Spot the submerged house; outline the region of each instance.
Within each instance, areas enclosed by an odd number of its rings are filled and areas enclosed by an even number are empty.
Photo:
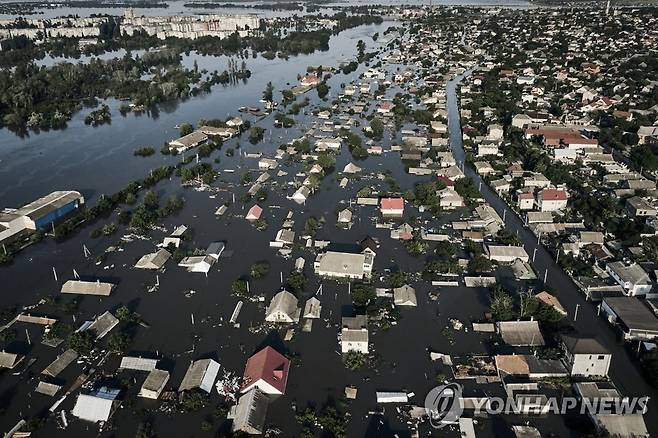
[[[340,245],[334,245],[334,250],[329,250],[323,253],[318,254],[314,263],[314,268],[317,275],[330,278],[344,278],[359,279],[368,278],[371,276],[374,263],[375,253],[370,247],[364,247],[358,246],[339,248]]]
[[[104,387],[89,394],[80,394],[72,411],[72,415],[82,420],[92,422],[107,422],[111,416],[121,403],[116,399],[120,391],[119,389],[109,389]]]
[[[368,354],[368,347],[369,335],[367,325],[367,315],[358,315],[354,317],[342,317],[341,344],[341,352],[346,353],[350,351],[356,351],[364,354]]]
[[[140,260],[135,264],[135,268],[142,269],[158,270],[162,268],[166,262],[171,256],[170,252],[164,249],[160,249],[154,253],[147,254],[140,258]]]
[[[138,396],[151,399],[158,399],[165,387],[170,377],[170,375],[168,371],[157,369],[153,369],[148,375],[139,392]]]
[[[203,359],[192,362],[187,370],[178,391],[180,392],[192,389],[198,388],[208,393],[212,391],[212,386],[219,371],[220,365],[215,361],[211,359]]]
[[[241,393],[245,393],[256,387],[264,393],[272,395],[281,395],[285,394],[290,366],[290,360],[280,353],[271,347],[267,346],[250,357],[247,362],[245,368]]]
[[[285,290],[275,294],[266,310],[265,321],[277,323],[293,323],[299,321],[301,310],[298,306],[298,299],[291,293]]]
[[[265,426],[265,421],[269,404],[269,400],[268,396],[256,387],[253,388],[238,399],[238,403],[229,410],[228,418],[233,420],[231,428],[232,432],[240,432],[252,435],[259,435],[263,434]]]

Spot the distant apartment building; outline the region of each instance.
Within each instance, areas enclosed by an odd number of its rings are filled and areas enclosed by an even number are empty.
[[[137,33],[143,32],[151,36],[155,36],[160,39],[165,39],[171,37],[195,39],[208,36],[212,37],[225,38],[236,32],[241,36],[248,36],[250,32],[260,28],[260,19],[255,15],[219,15],[215,14],[201,15],[143,16],[137,17],[133,9],[129,8],[125,11],[121,29],[122,34],[131,36]]]

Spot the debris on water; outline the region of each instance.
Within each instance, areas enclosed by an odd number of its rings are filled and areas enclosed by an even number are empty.
[[[462,329],[463,327],[463,323],[457,319],[451,319],[449,320],[451,324],[453,329],[458,331]]]

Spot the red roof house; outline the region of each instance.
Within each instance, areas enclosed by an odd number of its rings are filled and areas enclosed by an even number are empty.
[[[381,213],[385,216],[393,216],[402,217],[404,212],[404,199],[400,197],[401,198],[382,198],[380,202],[380,207]]]
[[[241,392],[246,393],[254,387],[258,387],[263,392],[267,394],[272,394],[283,395],[285,392],[289,371],[290,365],[290,360],[271,347],[267,346],[249,358],[246,364]]]
[[[256,204],[252,207],[251,207],[247,214],[245,218],[250,221],[255,221],[259,219],[260,219],[263,209],[258,205]]]
[[[454,187],[455,185],[454,181],[447,177],[442,175],[441,175],[437,177],[437,179],[438,181],[443,183],[446,187]]]
[[[567,200],[567,195],[566,191],[558,189],[545,189],[541,191],[541,197],[543,201],[548,201]]]
[[[314,86],[318,85],[321,81],[316,75],[312,74],[308,74],[301,79],[301,85],[306,86]]]

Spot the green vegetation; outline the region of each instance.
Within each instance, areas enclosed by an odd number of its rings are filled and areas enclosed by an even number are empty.
[[[257,126],[252,126],[249,132],[249,139],[250,143],[255,144],[256,144],[263,140],[263,135],[265,131],[265,129]]]
[[[306,284],[307,280],[305,276],[302,272],[296,271],[292,271],[288,276],[286,280],[286,285],[290,288],[295,292],[299,292],[303,290]]]
[[[205,408],[210,402],[208,394],[200,390],[193,390],[185,391],[179,395],[180,408],[186,412],[197,412]]]
[[[270,269],[270,266],[268,262],[259,262],[252,265],[250,269],[250,274],[252,278],[256,279],[260,279],[265,277],[268,273]]]
[[[324,152],[323,152],[318,155],[317,162],[317,164],[326,170],[334,167],[336,163],[336,159],[334,155]]]
[[[343,362],[346,368],[354,371],[363,367],[366,361],[365,356],[361,352],[355,351],[349,351],[343,355]]]
[[[68,347],[74,350],[81,355],[87,355],[93,350],[94,346],[95,339],[93,335],[88,331],[83,331],[79,332],[76,332],[71,335],[68,340]]]
[[[267,102],[272,102],[273,100],[273,96],[274,88],[272,82],[268,82],[264,91],[263,90],[263,94],[262,98]]]
[[[325,83],[327,82],[321,82],[316,88],[317,93],[319,98],[323,99],[328,95],[330,87]]]
[[[468,261],[467,268],[468,272],[477,274],[482,273],[486,273],[491,272],[492,268],[492,264],[490,260],[484,256],[480,254],[477,255]]]
[[[506,321],[514,319],[515,317],[514,305],[512,296],[502,287],[498,285],[491,291],[491,310],[493,318],[497,321]]]
[[[352,132],[345,129],[341,129],[341,135],[346,139],[348,144],[348,148],[354,159],[358,160],[367,158],[368,154],[366,149],[362,145],[362,140],[360,136]]]
[[[100,109],[93,111],[88,115],[86,116],[84,121],[86,125],[98,126],[107,123],[111,122],[111,113],[108,105],[103,104]]]
[[[147,146],[149,147],[143,147],[136,149],[133,153],[134,157],[135,156],[147,157],[152,155],[155,154],[155,150],[153,147]]]
[[[123,354],[129,347],[132,341],[131,337],[127,334],[123,332],[119,332],[111,335],[108,340],[108,347],[109,351],[115,354]]]
[[[473,179],[468,177],[458,179],[455,183],[455,190],[458,194],[462,196],[466,202],[471,203],[472,201],[481,197],[479,190],[475,183]]]
[[[239,279],[234,281],[233,282],[231,286],[231,291],[234,296],[239,297],[245,297],[248,295],[247,288],[247,282]]]
[[[356,283],[351,286],[352,303],[354,307],[358,309],[362,309],[368,306],[372,302],[376,299],[376,294],[373,286],[362,283]]]
[[[384,131],[384,124],[379,118],[375,117],[370,121],[369,128],[370,126],[370,132],[365,131],[367,135],[375,139],[381,139],[383,135]]]

